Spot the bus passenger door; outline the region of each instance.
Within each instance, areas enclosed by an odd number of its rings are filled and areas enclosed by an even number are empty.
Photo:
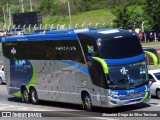
[[[105,93],[106,87],[106,80],[105,75],[102,68],[101,64],[96,61],[92,60],[89,64],[89,69],[91,78],[93,85],[94,92],[95,96],[95,99],[93,99],[93,103],[94,101],[97,106],[101,106],[103,105],[104,107],[104,104],[107,104],[106,99]]]
[[[106,95],[107,87],[107,79],[101,64],[99,63],[98,62],[99,66],[98,64],[99,70],[98,68],[99,80],[99,88],[101,101],[101,105],[102,107],[106,107],[107,105],[107,99]]]
[[[100,91],[101,105],[103,107],[107,107],[107,89],[106,85],[107,87],[106,82],[106,76],[105,78],[102,74],[100,77],[100,87],[99,91]]]
[[[98,70],[97,64],[98,62],[94,60],[92,60],[92,57],[98,57],[100,56],[96,40],[95,40],[92,38],[86,35],[80,34],[78,36],[81,44],[82,50],[83,51],[86,64],[87,67],[89,72],[89,78],[87,82],[88,83],[86,84],[90,86],[87,86],[87,89],[91,93],[89,93],[92,100],[93,107],[94,106],[101,106],[100,88],[100,84],[99,75],[97,70]]]

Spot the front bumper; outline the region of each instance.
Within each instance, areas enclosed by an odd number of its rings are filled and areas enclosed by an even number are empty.
[[[150,92],[148,92],[148,94],[146,98],[144,100],[145,93],[143,96],[132,98],[124,99],[116,98],[109,96],[108,99],[108,103],[107,107],[116,107],[120,106],[129,105],[140,103],[146,103],[150,101],[151,97]]]

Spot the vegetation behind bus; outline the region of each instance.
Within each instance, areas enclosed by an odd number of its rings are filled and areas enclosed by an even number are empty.
[[[117,23],[117,27],[120,27],[125,28],[130,24],[135,25],[135,27],[139,27],[139,29],[143,21],[145,21],[144,29],[152,29],[156,24],[158,19],[153,19],[154,17],[159,18],[157,12],[157,8],[159,3],[158,0],[151,1],[141,0],[134,0],[136,1],[130,0],[98,0],[70,0],[72,19],[73,25],[74,25],[79,22],[79,25],[83,23],[87,26],[91,21],[92,25],[97,23],[98,22],[102,24],[105,22],[105,27],[112,26],[113,22]],[[41,11],[41,12],[43,16],[43,24],[53,24],[55,25],[60,24],[64,24],[69,25],[68,8],[67,3],[69,0],[32,0],[32,7],[33,11]],[[3,0],[5,1],[0,1],[0,7],[5,9],[4,10],[6,19],[4,22],[3,17],[3,9],[0,10],[1,11],[0,22],[4,23],[8,25],[10,25],[9,20],[9,8],[11,13],[12,14],[22,12],[22,10],[20,6],[22,3],[17,0]],[[24,12],[30,12],[31,10],[29,0],[23,0],[24,8]],[[147,2],[148,3],[149,3],[153,6],[148,6]],[[113,12],[113,10],[115,10],[118,12]],[[88,15],[92,15],[89,18]],[[120,17],[121,14],[124,17]],[[159,25],[158,23],[157,26]]]

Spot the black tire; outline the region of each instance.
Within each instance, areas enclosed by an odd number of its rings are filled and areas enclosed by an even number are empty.
[[[22,96],[21,95],[22,102],[27,103],[31,102],[30,101],[29,94],[26,88],[22,88],[21,92]]]
[[[86,111],[92,111],[93,108],[91,98],[88,93],[85,93],[83,97],[83,106]]]
[[[37,92],[35,88],[31,88],[30,93],[30,95],[31,103],[37,105],[39,100],[38,101],[38,96]]]
[[[159,100],[160,98],[160,89],[157,89],[156,91],[156,95]]]
[[[0,84],[3,84],[2,78],[0,76]]]

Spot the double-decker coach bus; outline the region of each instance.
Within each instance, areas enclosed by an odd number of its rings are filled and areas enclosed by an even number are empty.
[[[23,102],[37,104],[39,100],[53,101],[76,104],[82,104],[87,111],[92,110],[93,106],[108,107],[113,107],[150,101],[150,96],[148,76],[144,53],[139,38],[135,34],[126,30],[118,29],[88,29],[84,30],[68,30],[64,31],[58,30],[49,31],[44,34],[35,34],[7,37],[2,39],[2,46],[4,58],[5,74],[6,81],[9,94],[21,98]],[[152,56],[156,66],[157,62],[156,57],[149,51],[144,51],[148,54]]]

